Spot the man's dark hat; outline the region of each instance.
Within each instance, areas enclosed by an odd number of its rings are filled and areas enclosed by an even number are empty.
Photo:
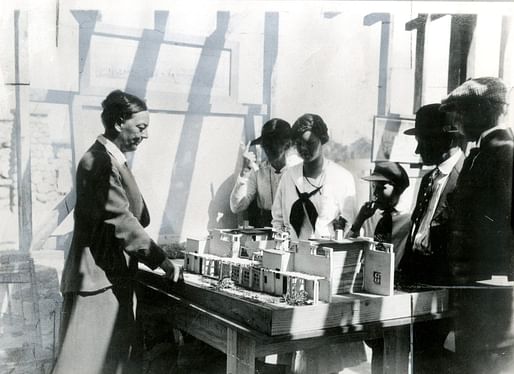
[[[250,143],[251,145],[262,144],[263,141],[274,139],[291,139],[291,127],[289,123],[279,118],[273,118],[265,123],[262,128],[261,132],[261,136],[255,139]]]
[[[456,133],[458,130],[448,114],[440,110],[440,104],[429,104],[420,108],[416,113],[415,128],[411,128],[404,131],[404,134],[409,135],[415,135],[429,137],[442,135],[446,133]]]
[[[455,110],[458,104],[473,104],[482,101],[488,101],[501,104],[505,104],[507,101],[507,88],[505,84],[501,79],[494,77],[481,77],[468,80],[456,88],[443,100],[440,109],[441,111],[450,112]]]
[[[378,162],[375,167],[371,175],[362,178],[363,180],[372,182],[373,181],[378,181],[387,182],[398,188],[402,193],[409,185],[409,178],[406,171],[399,163],[387,161],[382,162]]]

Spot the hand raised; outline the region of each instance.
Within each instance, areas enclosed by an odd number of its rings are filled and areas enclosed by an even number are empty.
[[[257,159],[255,153],[250,151],[250,143],[252,142],[248,142],[245,147],[242,142],[241,144],[243,153],[242,155],[243,159],[242,172],[252,169],[257,170],[258,168],[256,161]]]
[[[358,213],[358,220],[362,220],[362,222],[373,216],[373,215],[377,209],[376,203],[373,201],[368,201],[362,205]]]

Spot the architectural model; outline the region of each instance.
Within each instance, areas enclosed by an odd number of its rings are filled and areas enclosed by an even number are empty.
[[[333,295],[346,293],[362,289],[362,276],[361,267],[364,251],[372,246],[372,242],[360,239],[324,240],[310,240],[291,243],[287,232],[274,232],[270,229],[252,229],[228,230],[216,229],[210,231],[210,235],[205,240],[187,239],[185,254],[185,270],[221,280],[229,278],[237,285],[256,291],[277,295],[291,296],[295,293],[305,292],[309,295],[309,299],[314,305],[320,301],[330,302]]]

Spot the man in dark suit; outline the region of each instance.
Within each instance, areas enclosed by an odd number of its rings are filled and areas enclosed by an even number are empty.
[[[447,196],[455,189],[457,180],[464,161],[464,154],[461,148],[463,144],[463,137],[453,125],[450,117],[445,113],[439,111],[440,104],[430,104],[420,108],[416,114],[415,127],[405,131],[405,135],[415,135],[417,143],[416,153],[420,155],[424,165],[435,167],[423,176],[418,193],[415,208],[411,217],[411,226],[406,248],[406,253],[401,264],[402,277],[405,281],[434,285],[443,285],[447,283],[449,270],[447,252],[449,229]]]
[[[74,230],[72,244],[64,267],[61,286],[64,300],[61,330],[61,349],[53,374],[81,373],[96,374],[139,372],[140,361],[134,359],[134,355],[140,352],[139,334],[135,320],[133,299],[134,295],[134,277],[140,261],[152,268],[161,267],[169,278],[177,281],[181,272],[167,257],[165,252],[151,239],[144,229],[149,223],[149,214],[133,175],[127,166],[124,153],[134,151],[147,136],[149,117],[145,102],[134,96],[120,91],[112,91],[103,102],[102,120],[105,130],[79,161],[76,177],[77,200],[74,212]]]
[[[417,197],[415,208],[411,217],[411,225],[404,256],[400,265],[401,282],[406,285],[415,284],[443,285],[447,283],[449,270],[448,259],[449,224],[448,215],[447,196],[454,190],[464,159],[464,154],[461,149],[463,139],[447,114],[439,111],[440,104],[430,104],[420,108],[416,114],[415,128],[407,130],[404,134],[416,136],[417,145],[416,153],[420,155],[424,165],[436,166],[423,176]],[[450,324],[448,320],[417,323],[414,328],[414,373],[424,373],[443,372],[446,365],[444,343],[450,329]]]
[[[477,146],[471,150],[463,165],[455,190],[450,199],[452,229],[449,256],[452,283],[458,287],[451,295],[456,314],[456,352],[460,358],[461,372],[470,373],[489,373],[514,372],[513,357],[514,334],[512,282],[507,281],[513,279],[513,268],[514,234],[512,224],[512,190],[514,137],[511,129],[502,123],[507,107],[507,88],[500,79],[491,77],[470,79],[450,93],[442,103],[441,110],[454,113],[457,125],[469,141],[475,141]]]

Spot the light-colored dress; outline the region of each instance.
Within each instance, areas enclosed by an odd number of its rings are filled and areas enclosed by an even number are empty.
[[[272,224],[275,229],[290,232],[292,241],[304,240],[313,237],[318,238],[335,236],[332,222],[339,217],[344,218],[347,223],[346,227],[349,228],[354,220],[356,213],[355,182],[351,173],[341,166],[325,158],[321,175],[314,179],[303,177],[303,163],[288,168],[280,182],[272,209],[273,220]],[[318,217],[314,229],[308,219],[305,219],[299,235],[294,230],[290,221],[290,213],[292,205],[299,198],[296,187],[300,193],[308,193],[314,191],[318,186],[322,186],[319,192],[313,195],[310,199],[317,211]]]
[[[354,220],[356,213],[355,183],[352,174],[341,166],[324,158],[323,170],[318,178],[304,178],[303,173],[303,163],[290,167],[285,173],[281,179],[272,209],[273,220],[272,224],[275,229],[290,232],[292,242],[312,238],[331,237],[335,235],[332,222],[339,217],[345,218],[347,231]],[[305,373],[336,373],[341,371],[346,367],[356,366],[366,360],[363,342],[344,342],[296,352],[291,357],[291,372],[296,374]],[[310,199],[318,213],[318,217],[313,228],[308,218],[304,219],[299,235],[295,231],[290,222],[290,213],[292,204],[299,199],[296,187],[300,193],[310,193],[320,186],[322,186],[319,192],[314,194]]]

